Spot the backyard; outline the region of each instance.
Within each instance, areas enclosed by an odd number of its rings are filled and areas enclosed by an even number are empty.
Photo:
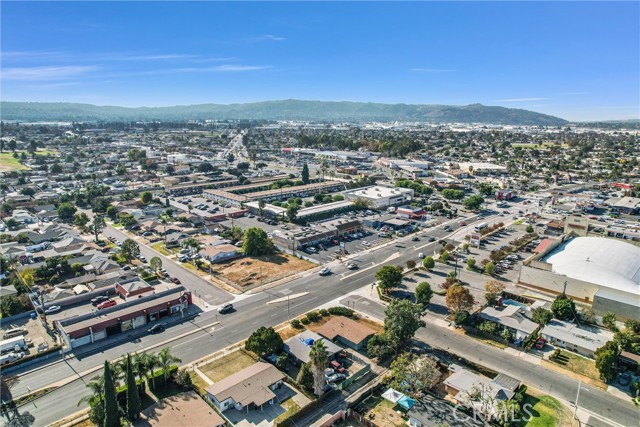
[[[212,361],[198,368],[199,370],[215,383],[257,362],[248,354],[241,350],[233,352],[218,359]]]
[[[288,254],[281,253],[277,253],[273,255],[257,257],[245,257],[222,264],[218,265],[214,265],[214,272],[222,276],[227,280],[235,283],[241,286],[249,286],[258,283],[268,283],[282,278],[287,277],[314,267],[313,263],[298,258]]]
[[[557,367],[561,367],[572,372],[594,380],[593,384],[601,387],[606,386],[601,382],[598,370],[595,365],[595,361],[591,359],[566,351],[561,350],[559,356],[556,358],[550,358],[549,362]]]
[[[366,418],[370,420],[380,427],[400,427],[405,425],[405,422],[401,414],[399,414],[394,410],[395,404],[386,400],[379,396],[372,395],[372,396],[366,399],[357,410]]]

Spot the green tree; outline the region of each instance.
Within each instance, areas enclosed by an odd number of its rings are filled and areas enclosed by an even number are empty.
[[[483,197],[479,195],[473,195],[463,200],[463,205],[465,209],[474,211],[480,209],[480,208],[484,202],[485,201]]]
[[[563,320],[569,320],[574,319],[575,315],[575,302],[564,294],[559,294],[556,298],[552,304],[551,310],[556,318]]]
[[[613,331],[617,329],[616,324],[616,314],[610,311],[603,316],[602,321],[604,326]]]
[[[485,273],[491,276],[494,274],[495,268],[495,264],[492,262],[490,261],[486,263],[484,269]]]
[[[394,266],[387,265],[380,268],[375,274],[375,278],[378,282],[378,287],[384,292],[386,292],[390,289],[400,286],[402,282],[403,276],[401,271],[398,267]]]
[[[314,384],[314,379],[312,371],[310,367],[309,363],[303,363],[300,369],[296,379],[297,382],[300,386],[308,391],[312,391]]]
[[[415,294],[417,302],[421,304],[426,308],[429,306],[431,299],[433,295],[433,292],[429,283],[427,282],[421,282],[416,286]]]
[[[439,259],[444,263],[447,263],[450,257],[450,256],[449,252],[445,250],[442,254],[441,254]]]
[[[108,361],[105,360],[104,365],[104,371],[103,375],[104,381],[104,427],[121,427],[120,416],[120,412],[118,406],[115,385],[110,366]]]
[[[134,374],[134,368],[130,353],[127,354],[126,373],[126,382],[127,390],[126,394],[127,408],[127,418],[131,421],[138,419],[141,411],[141,399],[138,390]]]
[[[116,207],[112,205],[106,208],[105,215],[111,219],[113,221],[115,221],[117,219],[118,215],[118,211]]]
[[[104,376],[95,376],[85,386],[91,390],[92,394],[82,397],[77,404],[77,407],[84,403],[90,404],[91,408],[89,412],[89,419],[97,426],[104,426]]]
[[[259,213],[260,217],[262,217],[264,213],[264,208],[266,207],[266,203],[265,200],[261,199],[258,201]]]
[[[295,222],[297,218],[298,209],[299,209],[297,205],[293,204],[289,204],[286,211],[287,215],[288,218],[290,222],[295,223]]]
[[[471,271],[475,270],[476,260],[472,258],[468,258],[466,263],[467,265],[467,269]]]
[[[421,305],[412,302],[408,300],[401,300],[393,299],[385,311],[384,329],[385,333],[393,340],[395,354],[397,354],[399,349],[406,345],[420,327],[426,326],[425,322],[421,319],[422,313],[422,309]]]
[[[444,189],[442,192],[442,196],[447,199],[450,200],[461,200],[464,198],[464,194],[465,194],[464,190],[456,189]]]
[[[304,184],[309,184],[310,181],[309,176],[309,169],[307,164],[306,161],[303,165],[301,173],[301,178]]]
[[[166,385],[168,379],[170,367],[175,363],[179,363],[183,360],[171,354],[171,349],[168,347],[164,347],[158,354],[158,365],[162,368],[164,380]]]
[[[97,243],[99,240],[99,236],[100,232],[102,232],[106,225],[106,223],[103,217],[99,215],[95,215],[93,220],[90,226],[90,228],[94,234],[95,240]]]
[[[435,262],[433,258],[434,257],[428,256],[423,259],[423,266],[426,270],[431,271],[435,266]]]
[[[153,195],[151,192],[147,191],[141,193],[141,202],[146,205],[150,203],[153,199]]]
[[[268,255],[274,253],[275,250],[272,241],[268,238],[267,234],[263,229],[256,227],[250,227],[245,232],[243,246],[244,253],[249,256],[255,256]]]
[[[474,305],[475,301],[469,290],[462,286],[456,285],[451,287],[447,290],[446,299],[446,303],[447,307],[451,313],[455,314],[464,311],[470,311]]]
[[[411,259],[406,261],[406,266],[408,270],[412,270],[415,269],[417,264],[415,260],[411,260]]]
[[[24,311],[23,305],[19,298],[13,295],[9,295],[2,298],[0,302],[0,310],[2,314],[2,317],[8,317],[13,315],[18,314]]]
[[[125,227],[130,227],[136,224],[137,222],[134,216],[128,213],[124,212],[120,212],[118,215],[118,219],[120,223],[121,224]]]
[[[245,346],[246,349],[254,353],[259,357],[267,356],[273,354],[277,354],[282,351],[283,345],[282,337],[271,327],[265,327],[263,326],[254,332],[247,340]]]
[[[128,262],[136,258],[140,255],[140,249],[138,243],[132,239],[128,238],[122,243],[121,250],[121,254]]]
[[[67,221],[72,219],[77,210],[77,209],[73,204],[66,202],[60,204],[57,210],[58,217],[63,221]]]
[[[553,313],[549,310],[542,307],[538,307],[532,311],[532,320],[538,324],[543,326],[549,323],[553,318]]]
[[[86,213],[82,212],[74,215],[73,220],[73,224],[81,228],[84,228],[89,222],[90,221]]]
[[[116,167],[116,174],[119,175],[124,175],[127,171],[126,167],[122,164],[118,164]]]
[[[369,357],[383,359],[394,354],[395,350],[394,340],[386,333],[383,333],[374,335],[368,340],[367,345],[367,352]]]
[[[150,268],[155,272],[157,273],[162,267],[163,264],[161,259],[159,257],[155,256],[149,260],[149,262]]]
[[[319,339],[313,343],[310,349],[309,356],[314,382],[314,393],[320,397],[324,392],[325,379],[324,376],[324,371],[328,363],[328,353],[327,348],[322,339]]]
[[[410,353],[403,353],[396,358],[390,365],[390,381],[387,386],[402,392],[414,398],[418,398],[422,393],[427,391],[437,384],[442,375],[437,364],[432,358],[425,356],[420,356]]]
[[[611,381],[617,376],[618,368],[618,360],[620,352],[618,345],[615,341],[610,341],[596,351],[596,367],[600,374],[601,379],[605,381]]]
[[[533,233],[534,229],[532,225],[527,225],[526,230],[527,233]]]

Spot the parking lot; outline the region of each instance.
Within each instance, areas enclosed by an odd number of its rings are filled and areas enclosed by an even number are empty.
[[[31,355],[47,349],[55,344],[55,339],[46,330],[39,319],[32,319],[28,316],[27,318],[15,321],[10,324],[3,323],[2,328],[0,331],[0,340],[5,340],[4,336],[7,330],[17,328],[21,328],[25,330],[25,334],[23,335],[28,346],[28,350],[23,355]]]

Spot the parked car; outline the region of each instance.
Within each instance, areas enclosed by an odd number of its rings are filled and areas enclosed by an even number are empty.
[[[116,301],[112,300],[109,299],[109,300],[103,302],[97,305],[97,309],[99,309],[99,310],[114,306],[117,304]]]
[[[150,328],[148,329],[148,333],[152,334],[157,333],[163,332],[165,329],[164,325],[160,324],[155,324]]]
[[[91,304],[94,306],[96,306],[104,302],[109,300],[109,297],[105,296],[98,296],[92,299],[91,300]]]
[[[173,283],[177,284],[181,284],[181,282],[177,277],[173,277],[170,279]]]
[[[223,305],[218,308],[218,313],[223,314],[227,313],[233,310],[233,305],[229,303]]]
[[[327,383],[331,384],[340,382],[346,379],[346,376],[343,374],[337,373],[326,379]]]
[[[51,306],[44,311],[45,314],[53,314],[58,312],[61,311],[61,307],[56,305],[52,305],[54,306]]]
[[[420,252],[418,255],[419,258],[421,259],[425,258],[425,257],[424,253]]]
[[[411,240],[415,242],[418,241],[419,241],[419,238],[417,236],[413,236]]]

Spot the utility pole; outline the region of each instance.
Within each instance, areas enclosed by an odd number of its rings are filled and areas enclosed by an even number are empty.
[[[579,387],[578,387],[576,399],[575,404],[574,415],[574,419],[577,419],[577,417],[578,403],[581,386],[581,379],[579,382]]]

